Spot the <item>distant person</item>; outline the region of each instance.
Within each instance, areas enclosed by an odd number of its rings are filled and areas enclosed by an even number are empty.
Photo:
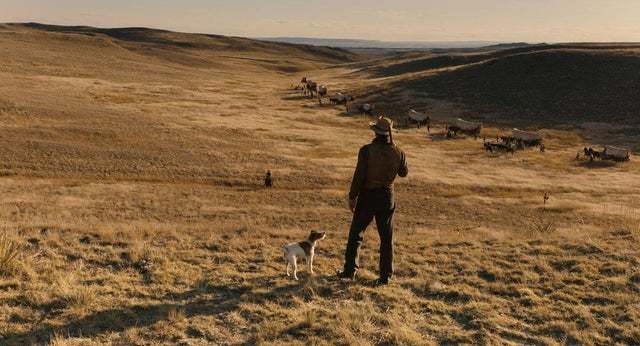
[[[273,186],[273,182],[272,175],[271,171],[267,171],[267,172],[264,179],[264,183],[265,187],[270,188]]]
[[[359,152],[357,165],[353,178],[349,195],[349,208],[354,215],[352,221],[345,254],[344,270],[338,273],[338,277],[353,279],[358,268],[358,251],[363,239],[362,235],[371,222],[375,217],[381,244],[380,245],[379,279],[376,281],[376,285],[387,285],[393,273],[393,218],[395,210],[394,192],[393,185],[396,176],[406,177],[408,173],[406,158],[404,152],[394,145],[392,135],[393,125],[391,120],[380,116],[376,122],[370,124],[370,128],[375,132],[376,136],[371,143],[362,147]]]

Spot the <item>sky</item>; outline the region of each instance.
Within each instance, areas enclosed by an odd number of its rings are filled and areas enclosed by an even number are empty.
[[[205,0],[1,0],[0,22],[36,22],[65,25],[85,25],[101,27],[149,27],[180,31],[251,37],[303,37],[368,39],[392,41],[490,41],[513,42],[517,41],[536,42],[640,42],[640,0],[397,0],[393,1],[355,0],[233,0],[229,1]]]

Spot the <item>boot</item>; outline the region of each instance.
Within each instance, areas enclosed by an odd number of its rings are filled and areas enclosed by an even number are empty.
[[[354,271],[355,272],[338,271],[337,274],[336,274],[339,279],[344,279],[355,280],[356,276],[356,272]]]
[[[378,287],[379,286],[385,286],[389,284],[389,278],[387,277],[380,277],[374,282],[374,286]]]

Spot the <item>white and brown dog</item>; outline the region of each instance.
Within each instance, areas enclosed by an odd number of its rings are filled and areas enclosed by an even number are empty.
[[[326,233],[323,231],[315,231],[314,229],[304,241],[291,243],[284,246],[284,256],[287,264],[286,271],[287,276],[290,276],[290,268],[293,264],[293,276],[295,280],[298,280],[297,273],[297,258],[304,258],[306,261],[307,267],[310,274],[313,274],[313,262],[316,244],[320,240],[325,238]]]

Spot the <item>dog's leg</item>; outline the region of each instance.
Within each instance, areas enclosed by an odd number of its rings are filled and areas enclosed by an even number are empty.
[[[295,257],[292,258],[293,270],[293,276],[295,280],[298,280],[297,273],[297,258]]]
[[[311,253],[307,261],[308,266],[308,270],[311,275],[315,274],[314,273],[313,268],[313,263],[314,255],[315,254]]]
[[[290,263],[288,259],[286,259],[286,274],[289,278],[290,274]]]
[[[284,259],[286,263],[286,274],[289,278],[290,274],[290,262],[289,257],[290,257],[287,251],[285,249],[284,254]]]

